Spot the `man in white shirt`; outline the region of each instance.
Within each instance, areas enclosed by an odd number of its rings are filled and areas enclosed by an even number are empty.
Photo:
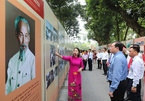
[[[93,56],[93,52],[92,54],[91,49],[89,49],[88,55],[88,59],[89,71],[92,71],[92,66]]]
[[[103,48],[103,52],[102,57],[101,64],[103,64],[103,65],[104,74],[102,74],[106,76],[107,74],[107,67],[108,57],[108,53],[106,48]]]
[[[140,46],[135,44],[130,48],[130,52],[129,55],[133,58],[132,63],[129,70],[128,77],[127,75],[128,81],[128,87],[127,89],[128,93],[127,97],[128,95],[128,100],[135,101],[141,101],[141,94],[140,96],[141,88],[141,79],[143,78],[144,72],[144,64],[142,59],[140,58],[138,53],[140,52]]]
[[[101,50],[100,48],[97,54],[98,67],[98,69],[101,69],[102,65],[101,64],[102,55]]]
[[[10,59],[8,65],[7,76],[7,80],[5,88],[6,92],[5,91],[6,95],[11,92],[15,90],[17,88],[23,85],[34,78],[35,78],[35,58],[34,54],[30,51],[29,47],[30,37],[30,29],[28,21],[23,17],[22,16],[18,16],[15,21],[15,25],[16,35],[17,38],[20,46],[19,46],[20,48],[18,52],[11,58]]]
[[[88,59],[88,55],[85,49],[83,56],[82,54],[82,56],[84,68],[83,70],[86,70],[87,61]]]
[[[129,54],[128,52],[128,54],[127,61],[128,65],[131,58],[129,55]],[[130,49],[133,45],[132,43],[129,48]]]

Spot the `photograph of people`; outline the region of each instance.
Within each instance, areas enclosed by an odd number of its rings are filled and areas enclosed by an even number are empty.
[[[64,60],[63,60],[59,58],[59,70],[62,70],[64,66]],[[60,55],[64,55],[65,54],[64,51],[64,47],[60,47],[59,49],[59,53]]]
[[[54,79],[54,73],[52,69],[49,73],[50,73],[50,83],[52,83]]]
[[[50,41],[52,41],[52,34],[53,28],[51,24],[46,20],[46,39]]]
[[[82,89],[81,84],[81,72],[84,67],[83,66],[83,61],[81,57],[80,59],[80,50],[78,48],[74,48],[73,52],[73,56],[63,56],[56,52],[55,55],[64,60],[66,60],[70,62],[70,66],[68,80],[68,101],[82,101],[82,94],[81,87]]]
[[[58,42],[58,36],[57,38],[58,34],[57,36],[57,31],[54,27],[53,30],[53,40],[51,41]]]
[[[57,68],[59,67],[55,67],[54,69],[53,67],[53,72],[54,78],[57,76],[58,70]]]
[[[46,75],[46,88],[48,88],[51,82],[50,81],[50,74],[49,71]]]
[[[46,25],[46,39],[49,40],[51,39],[51,32]]]
[[[54,45],[51,45],[50,50],[50,67],[54,66],[55,64],[55,49]]]
[[[58,67],[56,67],[55,70],[55,76],[59,75],[58,74]]]
[[[46,88],[48,88],[53,81],[55,77],[54,71],[55,72],[54,70],[56,69],[54,69],[52,70],[46,74]]]
[[[64,36],[60,31],[59,33],[59,37],[58,41],[59,39],[59,44],[65,43]]]
[[[19,47],[19,49],[17,53],[15,54],[9,59],[7,73],[7,79],[5,89],[5,93],[8,94],[26,83],[34,78],[35,78],[35,58],[34,54],[30,51],[29,46],[30,38],[30,34],[34,34],[32,33],[30,33],[30,27],[28,22],[25,18],[21,16],[17,16],[14,22],[16,34],[15,35],[18,41]]]

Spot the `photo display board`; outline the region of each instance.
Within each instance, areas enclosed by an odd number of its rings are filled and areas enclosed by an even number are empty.
[[[31,12],[22,5],[22,3],[16,0],[1,0],[0,3],[0,9],[1,13],[0,24],[1,31],[0,44],[1,48],[0,57],[0,73],[1,77],[0,82],[0,98],[4,101],[24,101],[24,100],[28,101],[33,100],[37,101],[41,101],[42,98],[41,93],[41,33],[41,22],[39,18],[35,15],[34,16],[34,12]]]

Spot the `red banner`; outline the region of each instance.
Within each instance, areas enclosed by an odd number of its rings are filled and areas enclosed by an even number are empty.
[[[43,10],[44,6],[43,0],[24,0],[35,12],[43,18],[44,18],[44,8]]]

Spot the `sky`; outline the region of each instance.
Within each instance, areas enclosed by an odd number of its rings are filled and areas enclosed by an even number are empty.
[[[80,33],[86,34],[87,35],[88,34],[84,27],[84,24],[87,22],[84,22],[81,18],[81,17],[76,18],[78,19],[79,23],[80,27],[79,25],[80,29]],[[81,5],[86,5],[86,4],[85,0],[77,0],[79,1]]]
[[[81,17],[76,18],[78,19],[79,23],[80,31],[80,35],[78,36],[84,35],[82,36],[87,36],[88,34],[87,30],[85,29],[84,24],[87,22],[84,22],[81,18]],[[79,1],[81,5],[86,5],[86,4],[85,0],[77,0]],[[96,41],[92,40],[88,40],[92,43],[96,43]]]
[[[85,0],[77,0],[79,1],[81,5],[86,5],[86,4]]]

